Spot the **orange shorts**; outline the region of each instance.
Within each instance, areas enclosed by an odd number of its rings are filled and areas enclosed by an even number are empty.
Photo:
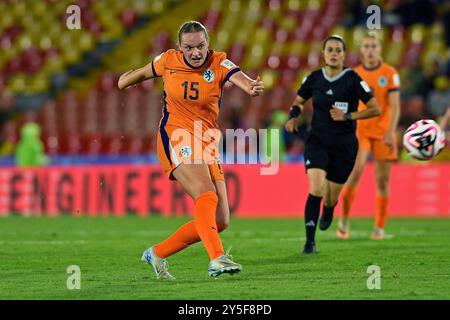
[[[395,147],[391,148],[383,142],[381,138],[377,138],[369,137],[365,135],[358,135],[359,149],[364,150],[370,151],[374,154],[374,159],[380,161],[390,161],[398,159],[398,154],[396,138],[394,138],[394,146]]]
[[[218,147],[219,146],[217,137],[213,137],[207,141],[194,135],[185,129],[169,125],[161,125],[158,131],[157,140],[157,157],[164,171],[168,176],[170,180],[175,180],[172,173],[179,165],[184,164],[188,165],[190,164],[207,163],[208,165],[212,180],[224,180],[224,176],[219,159]]]

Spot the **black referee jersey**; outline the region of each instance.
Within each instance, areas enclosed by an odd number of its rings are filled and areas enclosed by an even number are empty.
[[[357,111],[359,99],[366,103],[373,97],[369,86],[363,81],[359,75],[350,68],[344,68],[342,72],[334,77],[327,76],[324,68],[313,72],[304,79],[297,94],[305,100],[305,101],[312,97],[313,113],[311,125],[311,132],[316,134],[339,135],[351,133],[355,133],[356,129],[356,120],[339,121],[335,121],[331,118],[330,111],[333,105],[340,109],[345,113]]]

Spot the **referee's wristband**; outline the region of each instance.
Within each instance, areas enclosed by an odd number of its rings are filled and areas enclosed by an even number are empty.
[[[349,112],[344,115],[345,120],[349,121],[347,120],[353,120],[352,117],[351,113]]]
[[[295,105],[290,108],[289,117],[290,119],[295,118],[296,118],[300,115],[302,111],[300,107],[296,105]]]

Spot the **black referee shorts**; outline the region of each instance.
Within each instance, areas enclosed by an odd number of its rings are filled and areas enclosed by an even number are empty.
[[[358,141],[355,134],[348,134],[340,136],[323,135],[311,132],[305,142],[305,165],[306,169],[315,168],[322,169],[327,172],[327,180],[340,184],[344,184],[347,180],[353,169],[358,150]]]

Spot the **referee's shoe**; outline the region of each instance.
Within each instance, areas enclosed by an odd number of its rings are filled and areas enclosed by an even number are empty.
[[[327,230],[330,226],[332,224],[333,218],[333,210],[324,210],[320,218],[319,227],[322,230]]]
[[[304,246],[304,248],[302,252],[303,255],[312,254],[314,254],[313,255],[317,253],[315,243],[313,242],[306,242]]]

